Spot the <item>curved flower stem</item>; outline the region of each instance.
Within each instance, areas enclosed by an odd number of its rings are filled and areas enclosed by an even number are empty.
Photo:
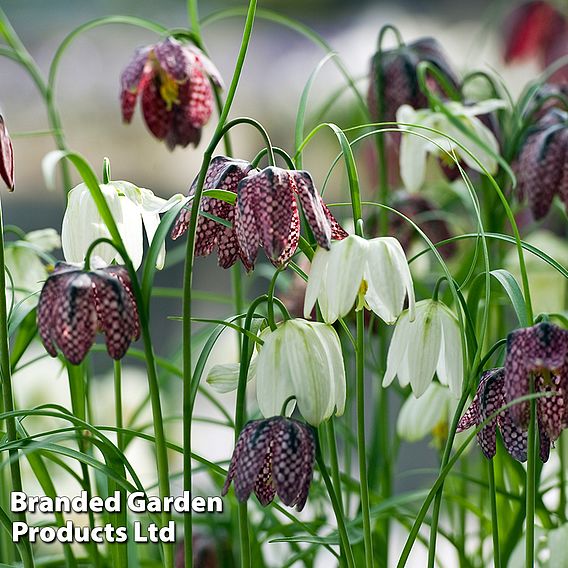
[[[349,540],[347,530],[345,524],[340,500],[335,492],[334,488],[321,453],[318,432],[314,430],[314,434],[316,439],[316,460],[325,485],[328,492],[337,521],[339,535],[346,558],[347,564],[349,568],[356,568],[355,562]]]
[[[118,360],[114,360],[114,384],[115,406],[115,414],[117,433],[117,447],[122,453],[124,450],[123,414],[122,411],[122,375],[121,362]]]
[[[183,343],[183,445],[184,449],[183,468],[183,490],[191,492],[192,486],[191,433],[193,406],[191,389],[192,369],[192,339],[191,335],[192,309],[192,284],[196,231],[198,216],[206,173],[216,147],[222,137],[228,115],[235,96],[249,44],[256,11],[256,0],[250,0],[243,32],[243,36],[232,79],[219,119],[215,132],[210,143],[204,153],[203,159],[197,182],[191,209],[185,260],[183,286],[183,319],[182,323]],[[186,568],[190,568],[192,564],[192,516],[190,512],[184,516],[184,559]],[[238,513],[244,525],[246,519],[246,511]],[[248,566],[243,561],[243,567]],[[245,553],[249,552],[248,546]],[[247,563],[250,564],[250,556]]]
[[[494,568],[500,568],[501,564],[500,555],[499,532],[498,527],[498,517],[496,497],[496,493],[494,469],[494,460],[487,460],[487,465],[489,484],[489,493],[491,505],[492,534],[494,558]]]
[[[14,403],[12,387],[8,327],[8,318],[6,300],[6,279],[4,249],[4,241],[2,217],[2,209],[0,204],[0,363],[3,412],[14,412]],[[22,484],[18,450],[9,450],[12,491],[22,491]],[[9,443],[17,440],[16,417],[6,418],[6,436]],[[22,561],[25,568],[32,567],[34,563],[30,545],[26,538],[25,545],[22,549]],[[14,516],[20,521],[26,522],[25,513],[18,513]]]

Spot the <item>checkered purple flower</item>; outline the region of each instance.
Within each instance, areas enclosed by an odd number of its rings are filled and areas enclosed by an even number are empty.
[[[504,389],[504,368],[497,368],[484,372],[479,383],[476,394],[471,404],[458,423],[457,432],[461,432],[473,427],[477,427],[506,404]],[[496,452],[496,428],[500,430],[504,445],[509,454],[515,459],[522,462],[526,461],[527,457],[528,438],[527,432],[517,426],[512,419],[508,409],[505,409],[490,420],[477,434],[477,440],[485,457],[489,459],[493,458]]]
[[[0,175],[10,191],[13,191],[14,187],[14,165],[13,148],[10,136],[9,135],[3,118],[0,114]]]
[[[548,214],[553,200],[556,195],[562,200],[568,211],[568,171],[564,167],[568,154],[568,113],[555,107],[547,111],[529,130],[514,165],[514,169],[518,179],[517,191],[520,199],[527,199],[530,208],[535,219],[541,219]]]
[[[138,49],[121,75],[121,109],[124,122],[130,123],[134,112],[138,96],[141,96],[141,109],[146,124],[151,133],[160,140],[164,140],[171,151],[178,145],[185,147],[190,143],[196,146],[200,140],[202,127],[209,121],[213,107],[213,94],[209,80],[220,86],[222,81],[218,71],[210,60],[195,46],[184,44],[169,36],[164,41]]]
[[[210,218],[201,215],[197,223],[195,251],[196,256],[208,256],[217,246],[217,254],[219,265],[223,268],[228,268],[243,256],[233,227],[227,227]],[[238,184],[252,169],[252,164],[243,160],[234,159],[221,156],[217,156],[212,160],[207,172],[203,189],[220,189],[237,193]],[[234,224],[235,214],[235,206],[219,199],[204,196],[201,201],[201,211],[215,216]],[[177,239],[186,232],[189,227],[191,204],[182,209],[177,219],[171,234],[173,240]],[[197,177],[193,183],[188,194],[190,196],[194,195],[197,182]]]
[[[104,333],[108,353],[114,359],[119,359],[124,356],[131,342],[140,336],[140,327],[136,303],[127,270],[122,266],[113,266],[87,271],[65,263],[58,263],[44,284],[40,297],[37,310],[37,321],[40,337],[46,349],[51,356],[56,357],[58,349],[70,363],[80,364],[94,342],[97,331]]]
[[[312,478],[315,455],[315,439],[311,428],[305,424],[293,419],[277,416],[267,419],[251,421],[242,430],[236,444],[225,483],[221,495],[227,494],[230,484],[234,481],[236,498],[241,502],[246,501],[254,490],[261,505],[266,507],[277,494],[284,504],[291,507],[295,506],[298,511],[302,510],[306,502]]]
[[[568,426],[568,331],[548,322],[543,322],[533,326],[512,331],[507,338],[507,352],[505,361],[504,394],[506,400],[510,401],[530,393],[531,374],[534,378],[534,392],[553,392],[557,394],[538,398],[537,403],[537,412],[541,442],[541,454],[543,443],[546,450],[558,437],[562,430]],[[530,404],[526,400],[511,407],[510,413],[514,423],[523,429],[527,429],[530,417]]]
[[[249,270],[253,269],[260,245],[273,265],[279,266],[286,263],[294,253],[298,245],[300,234],[300,220],[296,199],[300,202],[307,222],[319,246],[329,250],[331,239],[342,240],[347,234],[332,215],[316,189],[309,173],[305,171],[283,169],[270,166],[258,172],[252,172],[239,182],[234,227],[245,267]]]

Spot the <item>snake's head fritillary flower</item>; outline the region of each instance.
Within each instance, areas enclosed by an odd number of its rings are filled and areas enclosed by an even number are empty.
[[[520,199],[527,199],[531,211],[535,219],[541,219],[548,214],[555,195],[558,195],[568,209],[568,174],[565,174],[564,165],[566,153],[568,149],[568,113],[556,108],[550,110],[544,115],[529,129],[514,166],[518,179],[518,191]]]
[[[453,394],[457,397],[461,396],[463,381],[463,354],[459,324],[457,317],[445,304],[436,300],[423,300],[416,303],[415,310],[415,319],[411,318],[409,310],[403,311],[397,321],[387,355],[387,367],[383,381],[383,387],[390,386],[396,375],[402,387],[410,384],[415,398],[422,396],[432,381],[435,373],[441,383],[448,386]]]
[[[568,331],[548,322],[543,322],[531,327],[515,330],[508,335],[505,365],[504,388],[505,397],[508,402],[530,393],[531,374],[534,378],[534,392],[548,392],[557,394],[537,398],[537,413],[542,449],[543,442],[555,441],[563,429],[567,427],[568,417]],[[528,428],[530,416],[529,403],[525,401],[511,406],[510,412],[515,424],[524,429]]]
[[[480,147],[468,135],[455,125],[445,113],[428,109],[416,110],[409,105],[403,105],[397,110],[396,119],[402,130],[399,159],[400,163],[400,175],[406,189],[411,192],[419,190],[425,182],[429,156],[448,160],[448,153],[455,156],[471,169],[482,173],[486,170],[493,174],[497,171],[498,163],[495,157],[499,152],[499,144],[495,135],[480,117],[505,106],[504,101],[492,99],[469,105],[464,105],[455,101],[445,103],[446,110],[467,129],[476,135],[490,151]],[[439,131],[442,135],[427,129]],[[463,145],[469,152],[462,150]]]
[[[428,106],[427,99],[420,89],[417,73],[418,64],[423,61],[429,62],[437,68],[453,86],[458,86],[458,80],[440,44],[434,38],[422,38],[412,43],[378,53],[373,56],[371,63],[370,83],[368,93],[368,103],[371,114],[374,118],[393,122],[397,109],[404,104],[408,104],[415,108],[423,108]],[[384,102],[384,116],[380,118],[378,106],[379,96]],[[431,88],[436,90],[436,85],[432,83]],[[379,84],[381,92],[378,92]]]
[[[246,501],[254,490],[261,505],[266,507],[277,494],[284,504],[301,511],[306,503],[312,478],[315,455],[315,440],[311,427],[296,420],[277,416],[266,419],[251,421],[242,430],[237,441],[230,464],[227,477],[221,495],[227,494],[230,485],[234,480],[235,494],[238,500],[242,502]]]
[[[549,2],[541,0],[524,2],[512,10],[506,19],[504,25],[504,43],[505,49],[504,58],[507,63],[532,57],[536,57],[541,60],[541,64],[548,65],[550,54],[558,43],[567,33],[567,23],[563,15]]]
[[[293,255],[298,245],[300,234],[300,219],[296,199],[300,202],[307,222],[319,246],[329,250],[332,239],[342,239],[348,235],[335,219],[323,201],[308,171],[288,170],[271,166],[257,172],[251,172],[239,182],[234,225],[245,268],[250,271],[254,266],[259,247],[263,248],[270,261],[276,266],[284,265]]]
[[[114,219],[130,259],[136,269],[141,265],[143,257],[143,226],[149,243],[151,243],[160,222],[160,213],[164,213],[184,198],[180,193],[167,200],[157,197],[150,189],[140,188],[129,182],[123,181],[112,181],[99,186]],[[74,264],[83,263],[88,249],[93,242],[100,238],[109,238],[110,234],[85,183],[81,183],[68,193],[67,203],[62,226],[62,247],[66,261]],[[123,263],[123,260],[112,246],[102,243],[95,248],[95,254],[109,264],[114,261]],[[162,269],[165,261],[165,244],[161,247],[156,264],[158,269]]]
[[[9,191],[14,191],[14,159],[12,142],[5,124],[4,118],[0,114],[0,174]]]
[[[494,458],[496,451],[496,429],[498,428],[501,434],[505,448],[514,459],[523,462],[527,460],[528,439],[527,432],[517,426],[510,415],[510,409],[505,408],[495,416],[492,416],[506,404],[505,393],[505,373],[503,368],[496,368],[483,373],[478,386],[477,391],[471,404],[459,421],[457,432],[461,432],[473,427],[478,427],[486,420],[492,417],[487,423],[477,434],[478,443],[484,455],[489,459]]]
[[[313,257],[306,291],[304,307],[304,316],[309,317],[317,300],[324,320],[330,324],[349,313],[357,300],[357,309],[362,309],[365,305],[387,323],[392,324],[403,310],[405,299],[407,299],[412,317],[414,313],[414,295],[412,279],[405,254],[399,242],[394,237],[381,237],[368,240],[356,235],[351,235],[341,241],[333,243],[329,251],[319,247]]]
[[[288,320],[282,323],[273,331],[267,328],[261,334],[264,343],[260,349],[256,364],[257,400],[261,413],[267,417],[280,413],[285,401],[293,396],[301,414],[308,423],[316,427],[335,414],[339,416],[344,413],[346,390],[344,364],[339,337],[332,326],[318,322],[311,322],[299,318]],[[291,403],[287,409],[294,408]]]
[[[208,256],[217,246],[217,254],[219,265],[223,268],[230,268],[238,259],[243,257],[233,225],[235,220],[235,206],[229,203],[215,198],[204,196],[201,201],[200,210],[227,221],[231,224],[230,228],[210,218],[200,215],[197,225],[195,247],[195,255],[200,256]],[[220,189],[237,193],[238,184],[252,169],[252,165],[244,160],[234,159],[221,156],[216,156],[211,162],[207,172],[204,184],[204,189]],[[191,205],[188,205],[181,210],[171,233],[172,239],[177,239],[188,230],[190,219]],[[193,196],[197,182],[197,177],[193,183],[188,194],[189,197]]]
[[[196,147],[200,140],[202,127],[209,121],[213,107],[213,94],[210,81],[220,86],[222,81],[218,71],[210,60],[195,46],[185,44],[169,36],[164,41],[138,49],[121,75],[121,104],[123,120],[127,123],[131,122],[137,100],[140,95],[142,113],[146,124],[151,133],[159,140],[164,140],[171,151],[178,145],[184,147],[191,143]]]
[[[38,304],[37,315],[38,330],[42,341],[49,354],[55,358],[58,349],[71,364],[80,364],[94,342],[97,331],[104,333],[108,353],[114,359],[119,359],[124,356],[131,342],[138,339],[140,330],[137,307],[127,270],[121,266],[105,266],[88,271],[65,263],[58,263],[44,284]]]

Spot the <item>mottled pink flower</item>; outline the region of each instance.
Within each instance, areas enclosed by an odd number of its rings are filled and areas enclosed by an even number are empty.
[[[212,113],[213,105],[213,96],[210,80],[220,86],[222,82],[219,73],[211,61],[195,46],[184,44],[169,36],[165,41],[138,49],[134,56],[121,75],[121,104],[123,120],[127,123],[131,121],[138,96],[140,96],[142,113],[147,126],[151,133],[160,140],[164,140],[171,151],[177,145],[184,147],[191,143],[196,146],[200,140],[202,127],[207,123]]]
[[[517,191],[521,200],[526,198],[534,218],[538,220],[546,216],[556,195],[561,199],[568,209],[568,170],[565,166],[568,155],[568,113],[557,108],[553,108],[548,111],[530,127],[525,138],[513,167],[518,179]]]
[[[408,104],[416,109],[428,107],[427,97],[420,90],[417,73],[418,64],[423,61],[431,63],[444,75],[451,84],[457,86],[458,80],[440,44],[434,38],[422,38],[412,43],[376,53],[373,57],[371,63],[370,82],[368,92],[368,105],[373,118],[388,121],[394,121],[397,109],[404,104]],[[379,116],[379,97],[383,97],[384,116]],[[429,86],[435,91],[440,92],[436,82],[432,81]],[[379,84],[381,92],[378,94]]]
[[[235,215],[235,206],[219,199],[204,196],[201,201],[201,212],[210,214],[229,222],[232,226],[225,226],[213,219],[200,215],[197,225],[196,233],[195,252],[196,256],[208,256],[217,247],[218,264],[223,268],[230,268],[238,259],[243,257],[233,226]],[[211,162],[205,178],[204,189],[220,189],[237,193],[238,184],[252,169],[251,163],[241,160],[220,156],[216,156]],[[191,204],[189,204],[181,210],[170,236],[175,240],[185,233],[189,227]],[[197,177],[193,183],[188,194],[190,196],[194,195],[197,182]]]
[[[235,495],[240,502],[246,501],[254,490],[261,505],[266,507],[277,494],[284,504],[301,511],[306,503],[312,478],[315,455],[315,442],[312,429],[305,424],[293,419],[277,416],[267,419],[251,421],[242,430],[237,441],[230,464],[227,477],[222,492],[222,496],[227,493],[232,481],[234,481]]]
[[[0,175],[10,191],[13,191],[14,187],[14,167],[13,146],[3,118],[0,114]]]
[[[80,364],[94,342],[97,331],[104,333],[108,353],[114,359],[119,359],[124,356],[131,342],[140,336],[140,327],[136,304],[127,270],[122,266],[113,266],[87,271],[65,263],[58,263],[44,284],[40,297],[37,310],[37,321],[40,337],[46,349],[51,356],[56,357],[58,349],[70,363]]]
[[[300,219],[296,202],[297,197],[303,209],[305,218],[319,246],[328,249],[332,239],[343,239],[348,235],[335,219],[318,193],[308,172],[296,170],[287,170],[271,166],[260,171],[250,173],[239,182],[236,213],[234,226],[245,266],[248,270],[253,269],[260,245],[264,248],[266,254],[273,264],[279,266],[287,262],[295,252],[299,241],[300,231]]]
[[[510,333],[507,339],[507,352],[505,362],[504,393],[508,402],[530,393],[531,374],[534,378],[534,392],[556,392],[554,396],[541,397],[537,401],[537,412],[541,436],[541,447],[543,438],[546,442],[555,441],[568,423],[568,331],[548,322],[543,322],[531,327],[519,329]],[[513,405],[510,410],[511,417],[518,426],[524,429],[528,428],[530,416],[529,402],[524,402]]]

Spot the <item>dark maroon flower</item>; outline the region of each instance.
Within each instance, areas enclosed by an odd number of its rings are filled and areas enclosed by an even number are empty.
[[[555,441],[568,423],[568,331],[548,322],[543,322],[531,327],[519,329],[510,333],[507,339],[507,352],[505,362],[505,374],[504,389],[505,397],[508,402],[530,393],[531,376],[534,377],[534,392],[556,392],[553,396],[540,397],[537,401],[537,411],[539,426],[541,433],[541,447],[544,441],[549,447],[551,441]],[[512,406],[510,412],[515,424],[524,429],[528,428],[530,416],[529,402],[522,402]]]
[[[555,195],[558,195],[568,209],[568,171],[565,167],[565,163],[568,156],[568,113],[557,108],[553,108],[540,118],[528,131],[514,165],[514,169],[518,179],[517,189],[521,200],[526,198],[535,219],[540,219],[547,215]]]
[[[452,237],[452,233],[447,223],[440,215],[436,215],[437,209],[435,205],[421,195],[406,193],[400,193],[396,198],[393,206],[401,213],[414,221],[434,244]],[[410,246],[411,242],[418,234],[410,224],[399,215],[393,214],[391,218],[391,232],[401,243],[405,250]],[[456,245],[452,242],[440,247],[440,253],[446,258],[452,257],[456,251]]]
[[[368,105],[373,118],[388,121],[394,121],[397,109],[404,104],[408,104],[416,109],[428,107],[427,99],[420,89],[417,74],[418,64],[423,61],[431,63],[444,75],[451,84],[457,87],[458,81],[457,77],[452,69],[440,44],[434,38],[422,38],[410,44],[376,53],[373,57],[371,62],[370,83],[368,93]],[[379,106],[379,97],[383,97],[384,114],[380,117]],[[436,83],[432,82],[430,86],[434,91],[440,91]],[[381,91],[378,96],[379,83]]]
[[[196,232],[195,255],[200,256],[206,256],[212,253],[216,245],[219,265],[223,268],[230,268],[239,258],[243,258],[235,232],[232,227],[228,227],[210,218],[201,215],[198,220]],[[237,193],[238,184],[252,169],[251,164],[243,160],[233,159],[222,156],[216,156],[211,162],[205,178],[204,189],[220,189]],[[235,214],[235,206],[219,199],[204,196],[201,201],[201,211],[215,216],[227,221],[233,225]],[[186,232],[189,226],[190,219],[191,203],[181,210],[171,234],[172,239],[177,239]],[[197,181],[197,177],[193,183],[188,194],[190,197],[194,194]]]
[[[14,167],[13,146],[3,118],[0,114],[0,175],[10,191],[13,191],[14,187]]]
[[[291,507],[295,506],[298,511],[302,510],[306,502],[312,478],[315,455],[315,439],[311,428],[305,424],[293,419],[278,416],[267,419],[251,421],[242,430],[237,441],[230,464],[227,477],[221,495],[226,494],[233,479],[237,499],[242,502],[247,500],[253,490],[262,506],[268,505],[277,493],[284,504]]]
[[[202,128],[208,121],[211,115],[213,106],[213,95],[209,79],[219,86],[222,82],[219,73],[211,61],[195,46],[184,44],[169,36],[163,42],[137,49],[134,56],[121,75],[121,104],[123,120],[127,123],[131,121],[138,96],[141,95],[141,108],[147,127],[155,137],[166,142],[169,149],[173,150],[176,145],[184,147],[191,143],[196,146],[199,142]]]
[[[507,63],[532,57],[540,58],[542,65],[550,64],[554,51],[558,49],[559,42],[567,35],[567,26],[566,19],[551,3],[541,0],[524,2],[512,10],[505,20],[503,29],[505,50],[504,58]]]
[[[467,410],[458,423],[457,432],[461,432],[473,427],[477,427],[506,404],[504,392],[504,371],[502,367],[484,372],[480,380],[475,397]],[[509,454],[515,459],[522,462],[526,461],[527,457],[528,436],[526,432],[515,424],[511,417],[508,409],[504,409],[489,421],[477,434],[477,439],[483,453],[488,459],[493,458],[496,452],[496,427],[500,430],[504,445]]]
[[[318,193],[308,172],[296,170],[287,170],[270,166],[258,172],[250,173],[239,182],[235,219],[235,230],[246,270],[253,269],[260,245],[264,248],[266,255],[274,265],[279,266],[287,262],[295,252],[299,241],[300,231],[300,219],[296,202],[296,196],[301,204],[307,222],[319,246],[329,249],[331,239],[343,239],[348,235],[335,219]]]
[[[94,342],[97,331],[104,333],[108,353],[114,359],[119,359],[124,356],[131,342],[140,336],[140,328],[136,304],[127,270],[121,266],[113,266],[87,271],[62,262],[57,264],[43,286],[37,309],[37,318],[38,328],[42,342],[50,355],[56,357],[58,348],[68,361],[74,364],[80,364]]]

